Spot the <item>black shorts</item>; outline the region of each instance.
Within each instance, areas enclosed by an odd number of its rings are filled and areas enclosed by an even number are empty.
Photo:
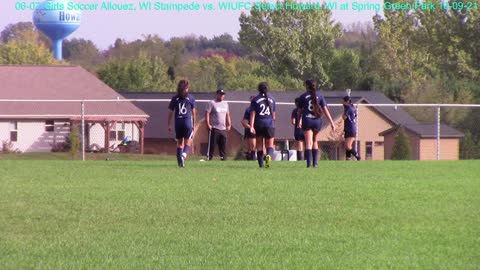
[[[347,138],[356,137],[356,135],[355,131],[350,131],[346,130],[344,134],[344,138]]]
[[[255,127],[256,134],[256,137],[262,137],[267,139],[274,138],[275,130],[275,128],[265,127]]]
[[[298,128],[296,128],[294,132],[294,137],[296,141],[305,141],[305,139],[304,134],[302,129]]]
[[[255,138],[255,134],[254,136],[250,131],[250,129],[245,128],[244,131],[244,138],[248,139]]]

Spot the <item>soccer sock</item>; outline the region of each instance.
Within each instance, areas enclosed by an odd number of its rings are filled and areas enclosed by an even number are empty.
[[[257,160],[260,168],[261,166],[261,168],[264,167],[264,155],[263,151],[257,151]]]
[[[183,148],[183,153],[184,157],[186,157],[190,150],[190,146],[189,145],[185,145],[184,150]]]
[[[272,147],[267,147],[267,155],[271,155],[269,156],[273,157],[273,153],[274,151]]]
[[[180,164],[183,150],[182,148],[177,147],[177,155],[176,153],[177,157],[177,161],[179,165]]]
[[[350,154],[353,154],[358,160],[359,158],[358,153],[353,149],[349,151],[352,153]]]
[[[297,160],[299,161],[303,160],[303,155],[302,151],[297,150]]]
[[[318,149],[312,149],[313,164],[314,166],[318,165]]]
[[[256,152],[255,151],[251,151],[250,154],[250,160],[256,160]]]
[[[307,167],[311,167],[312,165],[311,161],[312,157],[312,150],[310,149],[305,149],[304,153],[307,164]]]
[[[351,150],[349,150],[347,149],[345,153],[346,153],[346,159],[349,159],[351,156]]]

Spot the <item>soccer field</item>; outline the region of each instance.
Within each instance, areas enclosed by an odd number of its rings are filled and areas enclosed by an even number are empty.
[[[274,162],[271,169],[258,170],[256,162],[237,161],[209,162],[188,161],[185,169],[179,169],[174,161],[36,161],[2,160],[0,182],[0,269],[290,269],[478,269],[480,265],[480,161],[430,162],[409,161],[389,162],[320,162],[320,168],[306,170],[302,162]]]

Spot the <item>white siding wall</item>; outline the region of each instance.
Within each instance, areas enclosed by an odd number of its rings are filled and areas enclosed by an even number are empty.
[[[69,126],[69,122],[59,121],[55,121],[54,131],[50,132],[45,131],[45,120],[32,120],[28,121],[22,120],[24,121],[17,121],[17,142],[13,142],[13,149],[17,149],[22,152],[50,152],[55,144],[65,142],[65,136],[68,136],[70,128]],[[1,121],[0,126],[1,140],[10,141],[10,121]]]

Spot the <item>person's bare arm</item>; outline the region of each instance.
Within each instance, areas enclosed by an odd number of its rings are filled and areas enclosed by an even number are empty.
[[[173,111],[171,110],[169,110],[167,121],[167,128],[170,133],[172,131],[171,124],[172,119],[173,115]]]
[[[192,125],[193,129],[195,129],[196,117],[196,108],[193,108],[192,113]]]
[[[254,124],[253,124],[255,120],[256,113],[255,110],[252,110],[250,114],[250,131],[253,135],[254,134],[256,133],[254,128]]]
[[[330,113],[328,107],[324,106],[325,107],[322,107],[323,112],[324,112],[331,126],[332,131],[335,131],[336,129],[336,128]]]
[[[208,129],[211,130],[212,128],[211,124],[210,123],[210,112],[206,111],[205,114],[205,118],[206,124]]]
[[[226,114],[226,128],[228,132],[231,128],[231,121],[230,114],[228,111]]]
[[[297,114],[299,117],[298,116],[299,120],[298,127],[301,128],[302,128],[302,120],[303,108],[299,108],[297,112]]]

